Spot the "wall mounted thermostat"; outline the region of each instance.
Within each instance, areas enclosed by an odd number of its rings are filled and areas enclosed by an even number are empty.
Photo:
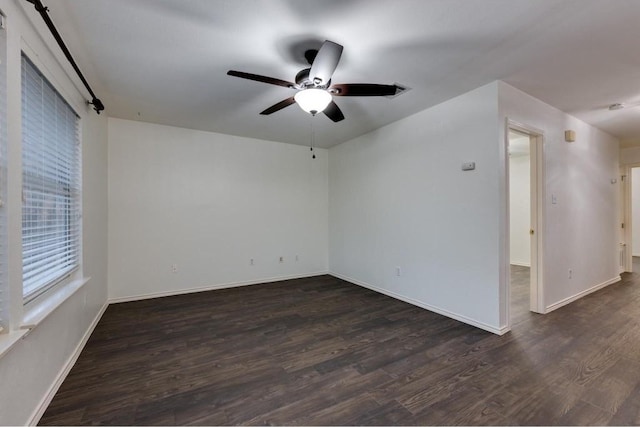
[[[476,166],[475,162],[465,162],[464,164],[463,162],[461,167],[462,171],[468,171],[475,170]]]

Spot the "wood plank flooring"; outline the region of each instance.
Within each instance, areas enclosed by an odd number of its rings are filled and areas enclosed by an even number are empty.
[[[544,316],[531,314],[520,318],[511,332],[501,337],[328,276],[119,304],[109,307],[78,360],[42,418],[40,425],[261,425],[268,424],[291,425],[524,425],[640,425],[640,274],[625,274],[622,281]]]
[[[522,266],[510,265],[511,283],[511,292],[510,309],[511,323],[512,327],[522,322],[530,319],[537,315],[530,311],[530,268]]]

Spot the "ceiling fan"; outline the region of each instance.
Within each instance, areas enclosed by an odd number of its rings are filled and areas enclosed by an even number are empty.
[[[608,106],[609,111],[614,111],[623,109],[628,108],[632,108],[640,106],[640,102],[635,102],[631,103],[615,103]]]
[[[299,105],[303,110],[314,116],[321,111],[334,122],[338,122],[344,119],[343,113],[333,100],[333,96],[393,96],[406,88],[396,85],[387,85],[363,83],[347,84],[332,84],[331,78],[341,58],[343,46],[331,41],[326,40],[318,50],[312,49],[305,51],[305,57],[311,68],[306,68],[298,72],[293,83],[275,78],[232,70],[227,71],[228,75],[275,85],[297,90],[296,94],[277,103],[261,112],[262,115],[269,115],[295,103]]]

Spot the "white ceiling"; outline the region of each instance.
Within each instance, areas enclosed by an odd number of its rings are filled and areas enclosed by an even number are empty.
[[[328,147],[363,134],[492,81],[500,79],[552,105],[623,139],[623,146],[640,144],[640,107],[610,112],[606,106],[618,102],[640,102],[640,0],[255,0],[44,0],[56,25],[106,108],[109,116],[292,143],[309,144],[311,117],[294,105],[269,116],[258,115],[261,110],[293,94],[291,89],[226,76],[226,70],[233,69],[271,76],[290,81],[306,64],[301,56],[305,48],[328,39],[344,45],[344,54],[332,80],[336,83],[399,83],[412,89],[397,98],[335,98],[347,119],[335,124],[322,115],[313,119],[317,145]]]

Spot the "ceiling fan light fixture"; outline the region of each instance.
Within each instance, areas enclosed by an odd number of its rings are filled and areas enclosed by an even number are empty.
[[[613,103],[615,104],[611,104],[608,108],[612,111],[619,110],[625,108],[625,104],[621,103]]]
[[[314,115],[325,110],[325,109],[332,100],[332,95],[324,89],[310,88],[297,92],[294,97],[297,104],[306,112],[312,115]]]

